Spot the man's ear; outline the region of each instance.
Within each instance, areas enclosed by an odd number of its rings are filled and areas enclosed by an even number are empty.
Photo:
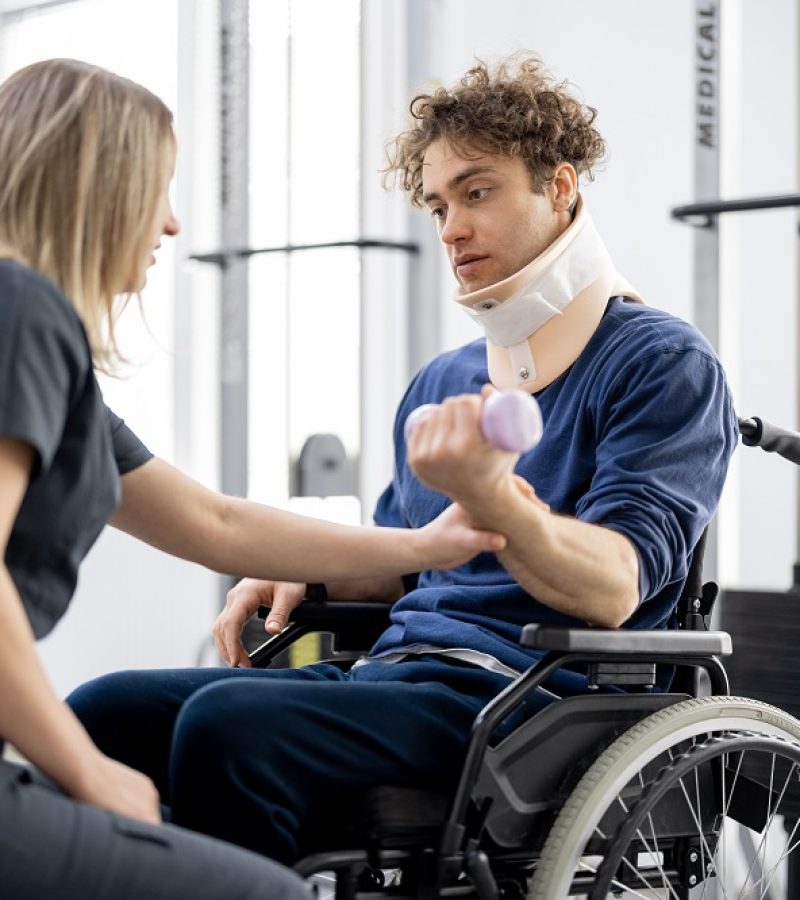
[[[578,178],[574,166],[567,162],[562,162],[557,166],[551,183],[554,207],[557,212],[568,212],[573,206],[577,197],[578,189]]]

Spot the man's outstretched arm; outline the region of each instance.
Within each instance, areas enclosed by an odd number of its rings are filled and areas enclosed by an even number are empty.
[[[482,399],[476,395],[465,395],[447,400],[417,427],[408,444],[408,463],[424,484],[456,500],[479,527],[489,527],[505,535],[508,544],[497,556],[526,592],[554,609],[600,627],[618,627],[630,617],[639,603],[639,559],[633,544],[626,536],[609,528],[554,513],[543,504],[530,502],[514,484],[513,468],[518,455],[494,449],[484,439],[478,426]]]

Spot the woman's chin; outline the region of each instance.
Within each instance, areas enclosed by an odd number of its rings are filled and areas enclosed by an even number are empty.
[[[145,276],[135,282],[128,282],[118,293],[121,295],[128,295],[141,293],[146,285],[146,276]]]

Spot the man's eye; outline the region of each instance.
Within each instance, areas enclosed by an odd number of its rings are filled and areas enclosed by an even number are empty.
[[[468,195],[470,200],[479,200],[486,196],[489,191],[489,188],[477,188],[470,190]]]
[[[438,207],[434,207],[430,209],[430,215],[435,219],[442,218],[445,211],[443,207],[439,206]]]

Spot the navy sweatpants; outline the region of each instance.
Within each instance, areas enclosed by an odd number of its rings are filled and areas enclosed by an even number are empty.
[[[75,691],[67,700],[102,751],[148,774],[155,781],[174,823],[232,841],[287,863],[294,863],[307,849],[310,835],[338,827],[343,810],[351,809],[370,787],[382,784],[451,791],[456,786],[473,719],[481,708],[510,682],[506,677],[472,666],[426,656],[394,664],[372,662],[345,673],[325,663],[292,670],[200,669],[124,672],[98,678]],[[551,687],[566,694],[586,689],[582,678],[563,672],[563,683]],[[528,709],[549,702],[541,694],[530,699]]]

